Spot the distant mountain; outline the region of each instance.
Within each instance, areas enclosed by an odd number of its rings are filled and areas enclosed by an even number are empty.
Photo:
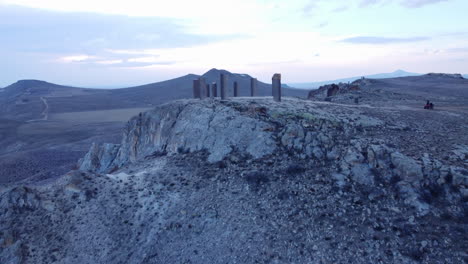
[[[297,83],[289,83],[288,85],[292,87],[297,88],[303,89],[308,88],[312,89],[317,88],[323,85],[342,82],[343,83],[351,82],[357,79],[359,79],[363,77],[368,78],[375,79],[394,78],[398,77],[415,76],[423,75],[422,74],[407,72],[403,70],[398,70],[390,73],[384,73],[369,75],[359,76],[333,80],[319,82]]]

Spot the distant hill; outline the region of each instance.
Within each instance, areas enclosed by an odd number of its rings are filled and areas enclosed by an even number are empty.
[[[314,89],[320,87],[320,86],[335,83],[340,83],[340,82],[344,83],[351,82],[357,79],[359,79],[363,77],[367,78],[376,79],[392,78],[410,76],[418,76],[423,74],[407,72],[403,70],[396,70],[396,71],[389,73],[384,73],[369,75],[359,76],[339,79],[326,81],[317,82],[299,83],[289,83],[288,85],[295,88],[306,89],[304,88]]]
[[[425,75],[377,79],[366,78],[357,80],[349,84],[343,83],[336,85],[325,85],[315,90],[311,90],[309,94],[309,99],[316,100],[325,100],[348,104],[353,102],[357,98],[360,103],[382,106],[386,104],[392,105],[401,104],[403,100],[407,105],[411,100],[415,105],[421,104],[428,100],[436,102],[437,106],[441,105],[452,108],[464,108],[468,99],[468,79],[466,79],[460,74],[430,73]]]

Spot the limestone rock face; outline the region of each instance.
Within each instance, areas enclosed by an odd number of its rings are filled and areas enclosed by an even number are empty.
[[[398,152],[395,152],[391,154],[391,160],[392,164],[395,168],[397,174],[401,177],[410,181],[417,181],[422,179],[423,175],[421,166],[414,160]]]
[[[324,99],[332,97],[338,94],[346,93],[360,90],[359,84],[358,86],[359,81],[356,81],[350,84],[344,83],[326,85],[319,87],[319,89],[309,92],[308,97],[310,99]]]
[[[106,169],[110,168],[113,163],[119,149],[120,145],[115,144],[111,144],[105,143],[100,146],[93,144],[90,149],[86,155],[83,159],[79,161],[80,167],[79,165],[80,170],[89,170],[98,172],[102,172]]]
[[[219,161],[234,150],[245,152],[255,158],[260,158],[273,152],[277,146],[272,137],[272,132],[267,130],[272,126],[266,123],[246,115],[242,115],[234,108],[218,103],[199,101],[188,102],[184,101],[179,101],[174,103],[163,105],[130,120],[125,129],[121,146],[104,144],[101,148],[94,146],[80,163],[80,169],[102,172],[129,163],[135,162],[148,156],[162,154],[175,154],[179,152],[192,152],[206,150],[210,153],[208,160],[212,162]]]

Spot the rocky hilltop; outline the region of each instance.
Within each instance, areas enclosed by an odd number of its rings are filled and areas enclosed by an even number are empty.
[[[162,105],[133,117],[126,125],[121,144],[95,144],[79,163],[79,170],[72,171],[52,183],[35,186],[17,186],[2,189],[0,204],[0,263],[462,263],[467,261],[468,137],[466,133],[467,117],[456,112],[422,110],[418,108],[380,107],[285,98],[280,104],[266,98],[235,98],[228,101],[210,100],[181,100]]]
[[[426,100],[435,101],[437,107],[442,107],[442,109],[452,111],[458,109],[468,113],[466,107],[468,100],[468,80],[459,74],[431,73],[425,75],[380,79],[361,78],[349,83],[340,83],[321,86],[317,89],[309,92],[308,98],[314,100],[330,101],[339,103],[352,104],[364,104],[381,107],[387,106],[392,107],[398,106],[405,107],[421,107],[425,104]]]

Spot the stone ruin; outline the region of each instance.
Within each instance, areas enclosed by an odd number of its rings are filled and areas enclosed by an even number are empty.
[[[227,98],[227,76],[224,74],[220,74],[220,88],[221,100],[226,100]]]
[[[238,83],[235,81],[233,84],[233,89],[234,87],[233,91],[233,95],[234,97],[238,97],[239,95],[238,87]]]
[[[277,73],[273,75],[272,82],[272,93],[274,101],[279,102],[281,101],[281,74]]]
[[[213,82],[211,85],[212,93],[211,93],[213,98],[217,97],[218,95],[217,90],[217,86],[216,82]]]
[[[215,81],[211,85],[207,84],[205,78],[201,77],[197,79],[193,80],[193,97],[198,99],[213,98],[218,98],[218,85]],[[272,94],[274,101],[281,102],[281,74],[277,73],[272,76]],[[224,74],[220,74],[219,84],[220,90],[220,94],[221,100],[227,100],[228,98],[227,76]],[[250,78],[250,96],[253,97],[257,95],[258,89],[258,82],[256,78]],[[238,81],[233,81],[233,97],[240,97],[239,85]]]
[[[256,96],[257,92],[257,79],[255,78],[251,78],[250,83],[250,93],[251,97],[252,97]]]

